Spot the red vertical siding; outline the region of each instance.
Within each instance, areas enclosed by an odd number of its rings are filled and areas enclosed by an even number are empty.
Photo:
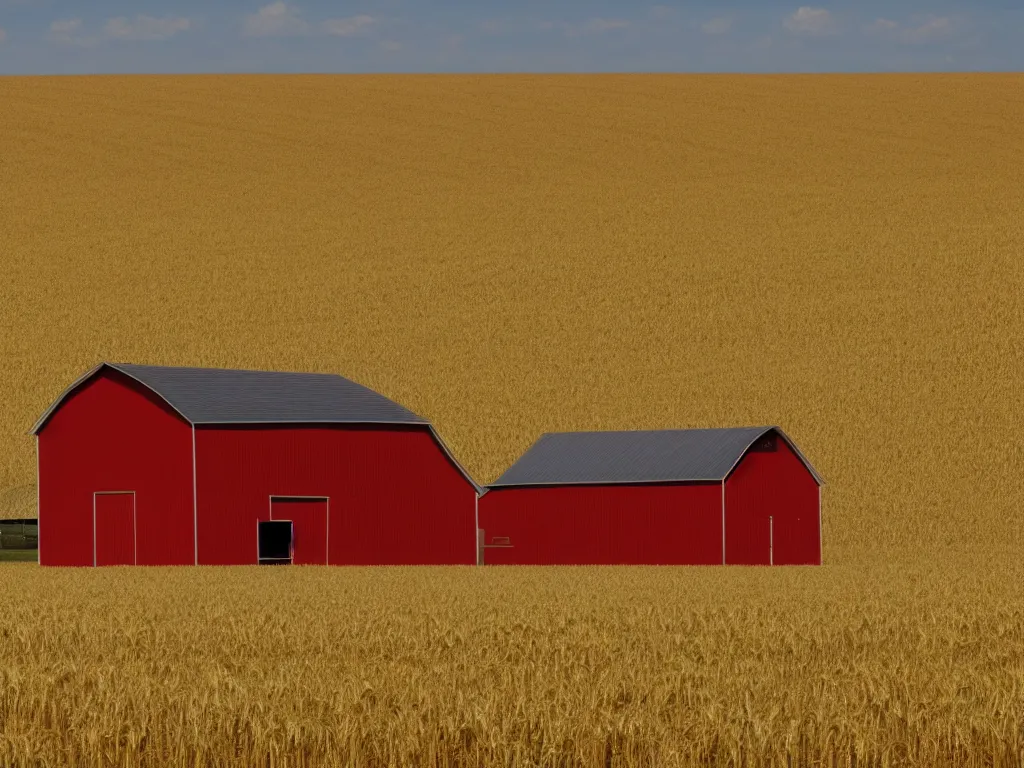
[[[298,565],[326,565],[328,561],[328,501],[324,499],[271,499],[271,520],[290,520],[293,524],[293,544],[292,563]]]
[[[96,566],[125,565],[135,565],[136,557],[134,493],[120,493],[118,494],[97,494],[94,499],[95,559]]]
[[[333,565],[412,564],[473,564],[475,560],[474,489],[457,470],[425,428],[342,426],[303,427],[196,427],[196,439],[199,558],[200,564],[245,564],[256,562],[256,521],[269,519],[269,496],[322,496],[330,498],[329,562]]]
[[[135,515],[138,564],[187,564],[193,562],[193,512],[190,425],[164,403],[128,377],[106,369],[83,384],[63,402],[38,434],[40,563],[44,565],[93,565],[93,494],[98,491],[135,491]]]
[[[770,452],[747,452],[725,483],[726,518],[726,560],[728,564],[753,565],[769,563],[769,516],[774,533],[773,561],[775,565],[820,564],[818,486],[813,476],[781,437],[777,442],[777,450]]]
[[[657,564],[674,565],[722,563],[721,484],[645,485],[557,486],[490,490],[479,500],[479,525],[484,531],[487,546],[497,537],[509,537],[511,548],[488,547],[484,551],[485,564]]]

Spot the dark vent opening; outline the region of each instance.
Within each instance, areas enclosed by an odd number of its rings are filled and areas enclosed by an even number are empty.
[[[292,560],[292,521],[258,521],[258,564],[290,564]]]
[[[758,439],[752,447],[750,451],[757,452],[773,452],[777,450],[777,435],[774,433],[770,433]]]

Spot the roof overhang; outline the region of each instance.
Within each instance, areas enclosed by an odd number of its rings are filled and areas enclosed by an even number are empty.
[[[499,490],[517,488],[528,488],[578,486],[639,486],[662,485],[713,485],[722,483],[722,478],[674,478],[670,479],[622,480],[581,480],[558,482],[549,481],[530,483],[526,482],[522,483],[494,484],[485,486],[486,490]]]

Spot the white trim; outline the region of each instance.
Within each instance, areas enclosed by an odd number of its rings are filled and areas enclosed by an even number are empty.
[[[818,518],[819,540],[819,561],[818,565],[823,565],[823,553],[822,530],[821,499],[821,485],[818,488]]]
[[[773,558],[773,516],[769,515],[769,566],[774,565]]]
[[[475,494],[474,501],[474,561],[476,565],[480,565],[479,518],[479,511],[478,507],[479,499],[479,494]]]
[[[646,485],[695,484],[705,484],[709,485],[718,484],[724,480],[720,477],[705,477],[701,478],[667,478],[644,480],[583,480],[561,481],[517,482],[507,484],[495,483],[485,487],[482,491],[487,492],[526,487],[567,486]]]
[[[726,514],[725,491],[725,480],[723,480],[721,484],[722,490],[722,503],[721,507],[722,511],[722,564],[726,566],[726,520],[725,518]]]
[[[138,565],[137,560],[137,496],[136,491],[120,490],[118,491],[95,491],[93,494],[93,567],[97,567],[96,503],[96,497],[100,495],[108,496],[117,495],[132,495],[133,549],[133,560],[132,565]]]
[[[330,497],[322,495],[305,495],[283,494],[270,494],[268,498],[269,518],[273,522],[273,503],[274,499],[285,500],[293,499],[306,500],[326,501],[325,547],[325,565],[329,564],[329,531],[330,509]],[[294,525],[293,527],[293,536],[294,534]],[[294,539],[292,543],[294,546]]]
[[[430,422],[423,421],[374,420],[368,419],[305,419],[245,420],[233,420],[223,421],[202,419],[191,422],[198,426],[209,426],[214,427],[238,425],[242,426],[278,425],[292,427],[299,427],[312,424],[321,425],[341,425],[350,426],[369,425],[425,427],[431,426]]]
[[[35,438],[37,481],[36,485],[37,493],[37,565],[41,565],[41,543],[42,539],[40,535],[40,512],[41,508],[40,493],[40,471],[39,448],[39,438],[37,434]]]
[[[479,493],[481,488],[473,479],[468,472],[455,457],[432,424],[427,421],[426,425],[429,431],[443,451],[456,468],[470,484],[474,489],[475,492]]]
[[[198,525],[197,502],[197,475],[196,452],[196,441],[195,426],[193,423],[192,428],[192,463],[193,485],[193,495],[194,549],[194,565],[198,565]]]

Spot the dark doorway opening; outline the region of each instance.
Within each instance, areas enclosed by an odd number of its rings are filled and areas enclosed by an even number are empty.
[[[286,520],[258,521],[258,564],[290,564],[292,560],[292,522]]]

